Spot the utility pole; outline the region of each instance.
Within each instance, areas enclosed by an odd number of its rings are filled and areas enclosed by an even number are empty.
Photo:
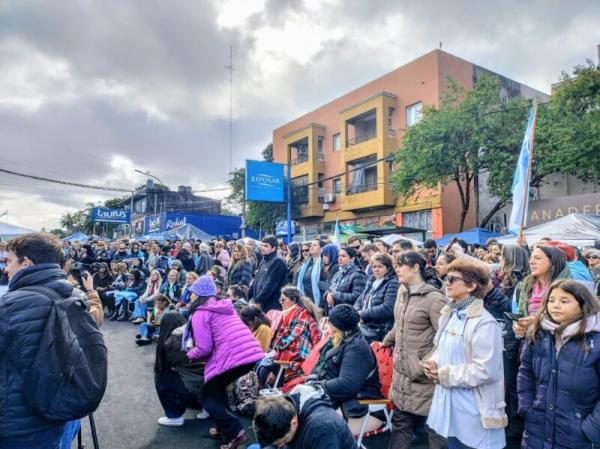
[[[232,120],[233,98],[233,74],[234,70],[233,61],[233,48],[234,47],[230,46],[230,64],[224,68],[230,71],[230,84],[229,119],[229,161],[228,168],[230,174],[232,171]]]

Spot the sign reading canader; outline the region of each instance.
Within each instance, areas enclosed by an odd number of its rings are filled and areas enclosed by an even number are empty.
[[[97,208],[92,208],[92,220],[95,222],[122,223],[126,224],[130,223],[130,210],[119,209]]]
[[[284,171],[284,165],[280,163],[276,163],[261,161],[246,160],[246,200],[251,201],[258,201],[281,202],[285,201],[284,188],[285,184]]]

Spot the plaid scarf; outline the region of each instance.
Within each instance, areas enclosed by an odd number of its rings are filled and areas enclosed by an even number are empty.
[[[454,312],[459,312],[464,310],[476,300],[479,299],[473,296],[471,296],[459,302],[453,301],[450,302],[450,306],[452,307]]]

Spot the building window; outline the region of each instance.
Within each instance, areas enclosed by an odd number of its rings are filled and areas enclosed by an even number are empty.
[[[144,213],[146,210],[146,199],[142,199],[142,200],[136,202],[134,208],[136,213]]]
[[[333,192],[336,196],[337,195],[341,194],[341,178],[336,178],[334,179],[333,180]]]
[[[346,121],[346,148],[373,139],[377,137],[377,118],[376,109],[372,110]]]
[[[421,120],[422,112],[422,102],[419,102],[406,107],[406,122],[407,128],[417,123]]]
[[[318,175],[318,202],[322,204],[323,202],[324,204],[324,198],[325,192],[323,180],[324,180],[324,174],[320,173]]]
[[[388,118],[387,122],[388,134],[389,137],[395,137],[395,131],[393,127],[393,123],[392,116],[393,118],[394,108],[389,106],[388,111]]]
[[[376,155],[372,155],[361,159],[347,165],[348,173],[348,185],[347,194],[353,194],[366,192],[368,191],[377,190],[377,162]]]
[[[333,135],[333,151],[336,152],[340,150],[340,134],[338,133]]]
[[[318,136],[317,139],[317,160],[322,161],[324,161],[324,152],[323,154],[324,149],[323,147],[324,137],[322,136]]]
[[[432,212],[430,209],[420,211],[403,213],[402,216],[403,226],[422,230],[431,231],[432,229]]]
[[[309,199],[308,190],[309,192],[308,179],[308,175],[298,177],[292,179],[293,193],[293,202],[300,204],[307,204]]]

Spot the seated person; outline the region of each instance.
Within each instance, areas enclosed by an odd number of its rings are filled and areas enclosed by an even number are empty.
[[[135,301],[135,308],[133,314],[133,324],[139,324],[144,322],[147,314],[148,307],[153,305],[155,298],[159,293],[162,282],[161,274],[157,270],[153,270],[150,275],[146,289],[142,295]]]
[[[134,301],[141,295],[142,295],[146,288],[146,281],[141,271],[137,270],[133,270],[129,275],[128,281],[125,289],[115,293],[115,311],[110,321],[129,321],[129,303]]]
[[[136,337],[136,343],[139,345],[144,345],[152,343],[152,337],[158,335],[161,320],[164,314],[169,311],[169,301],[167,297],[161,294],[157,294],[154,300],[154,307],[152,311],[148,313],[148,321],[141,324],[140,328],[140,332]]]
[[[160,293],[168,297],[171,304],[175,305],[178,301],[181,295],[181,287],[178,281],[179,277],[179,272],[176,270],[172,270],[168,272],[167,281],[162,284],[160,289]]]
[[[253,420],[253,425],[258,445],[252,445],[247,449],[257,449],[261,447],[285,447],[289,449],[351,449],[356,448],[356,443],[342,416],[333,409],[322,389],[303,385],[295,387],[291,395],[262,398],[256,402],[256,410]]]
[[[243,288],[239,285],[235,284],[230,286],[227,290],[227,297],[231,300],[238,315],[240,315],[241,310],[247,306],[248,306],[247,298]]]
[[[253,305],[242,308],[239,314],[241,319],[248,328],[252,331],[260,346],[263,352],[269,352],[273,334],[270,327],[271,323],[262,310],[258,306]]]
[[[113,280],[109,288],[104,294],[106,303],[104,304],[107,317],[111,317],[114,315],[115,307],[115,294],[125,288],[128,281],[128,269],[127,264],[114,261],[111,261],[113,276]]]
[[[368,412],[368,406],[359,404],[358,399],[382,399],[377,362],[369,344],[361,333],[358,325],[360,320],[358,312],[349,304],[340,304],[330,311],[329,321],[332,346],[325,346],[321,352],[321,356],[317,365],[307,379],[309,383],[316,381],[322,386],[334,405],[345,417],[351,430],[355,435],[359,434],[363,419]],[[366,431],[371,431],[383,426],[383,421],[371,416],[367,425]]]
[[[108,264],[104,262],[100,262],[98,267],[98,271],[93,275],[93,287],[97,292],[101,300],[104,307],[107,307],[108,303],[106,296],[106,294],[110,289],[113,281],[113,277],[109,270]]]
[[[190,361],[182,348],[182,339],[186,320],[181,314],[173,312],[166,312],[163,317],[161,323],[161,332],[157,343],[155,364],[154,369],[156,390],[162,406],[165,412],[165,416],[158,419],[159,424],[165,426],[182,426],[184,422],[184,415],[187,408],[200,410],[197,416],[198,419],[207,419],[208,415],[202,408],[202,396],[204,373],[204,362],[198,361]]]

